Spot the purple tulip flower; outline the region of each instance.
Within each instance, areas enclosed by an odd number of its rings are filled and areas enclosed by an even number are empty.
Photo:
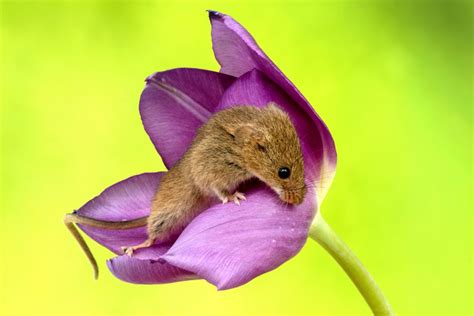
[[[186,68],[174,69],[153,74],[146,79],[146,86],[140,99],[140,113],[145,129],[167,168],[171,168],[191,144],[197,130],[213,113],[233,106],[246,104],[262,107],[271,101],[277,103],[287,112],[294,123],[302,146],[308,191],[302,205],[284,205],[275,193],[265,185],[256,181],[243,189],[248,199],[239,206],[232,203],[214,205],[199,215],[177,236],[169,242],[156,244],[149,248],[139,250],[131,257],[123,255],[120,247],[138,244],[147,238],[145,227],[132,229],[111,231],[80,225],[81,229],[93,239],[118,255],[106,263],[116,277],[127,282],[151,284],[173,282],[192,279],[205,279],[222,290],[239,286],[266,272],[274,269],[298,253],[307,239],[310,225],[333,178],[336,164],[336,154],[333,140],[327,128],[309,103],[259,47],[247,30],[229,16],[210,10],[213,49],[217,60],[221,66],[220,72]],[[129,220],[148,215],[152,199],[160,182],[163,172],[135,175],[108,188],[77,211],[81,215],[108,221]]]

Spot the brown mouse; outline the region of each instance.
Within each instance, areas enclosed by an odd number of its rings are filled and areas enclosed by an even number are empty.
[[[300,143],[295,129],[288,115],[272,102],[262,108],[251,106],[237,106],[215,113],[203,126],[198,129],[197,134],[190,147],[183,156],[162,178],[158,189],[152,202],[151,211],[149,216],[130,221],[114,222],[97,220],[76,214],[66,214],[64,221],[85,252],[93,266],[97,278],[98,269],[96,262],[86,243],[73,224],[76,223],[106,229],[128,229],[147,225],[148,239],[138,245],[123,247],[125,253],[132,255],[134,250],[151,246],[157,240],[163,241],[184,228],[192,219],[218,199],[224,203],[231,201],[239,205],[241,200],[245,200],[245,195],[235,190],[241,183],[251,178],[258,178],[274,190],[282,201],[292,204],[301,204],[307,191],[304,178],[304,166]]]

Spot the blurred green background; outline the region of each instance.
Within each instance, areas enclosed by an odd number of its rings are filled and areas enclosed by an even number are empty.
[[[138,101],[145,77],[153,72],[182,66],[219,70],[211,52],[210,28],[205,9],[215,9],[229,14],[246,26],[265,50],[311,102],[329,126],[337,143],[339,162],[336,179],[321,209],[326,219],[359,256],[384,291],[398,315],[473,315],[473,282],[472,148],[473,64],[472,5],[468,2],[447,1],[399,2],[353,1],[261,2],[253,1],[125,2],[46,2],[2,1],[1,6],[1,260],[0,315],[369,315],[370,311],[351,282],[327,253],[311,239],[294,260],[238,289],[220,292],[203,280],[156,286],[140,286],[123,283],[111,276],[104,263],[112,254],[90,242],[101,266],[101,278],[94,282],[88,261],[62,223],[62,215],[78,207],[110,185],[133,174],[165,169],[142,127],[138,111]]]

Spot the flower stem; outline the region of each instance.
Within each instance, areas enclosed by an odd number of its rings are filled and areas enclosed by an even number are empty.
[[[350,278],[358,289],[371,309],[374,315],[395,315],[388,301],[370,274],[351,250],[323,219],[319,211],[311,226],[309,234],[311,238],[318,242],[322,247],[326,249],[339,264]]]

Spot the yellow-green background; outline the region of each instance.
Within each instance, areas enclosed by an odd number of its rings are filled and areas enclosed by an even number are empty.
[[[369,315],[369,310],[351,282],[324,250],[311,240],[292,261],[238,289],[220,292],[202,280],[165,285],[145,286],[126,284],[112,277],[104,263],[112,254],[92,244],[103,274],[94,282],[88,261],[62,223],[63,214],[77,208],[111,184],[136,173],[165,169],[140,124],[138,101],[145,77],[153,72],[183,66],[219,70],[211,52],[210,29],[205,10],[210,8],[231,14],[250,30],[264,49],[312,103],[330,127],[337,145],[339,157],[337,176],[322,209],[325,218],[361,258],[400,315],[473,315],[472,127],[472,6],[467,2],[378,2],[372,1],[276,2],[208,1],[170,2],[42,2],[1,1],[1,240],[0,315]]]

